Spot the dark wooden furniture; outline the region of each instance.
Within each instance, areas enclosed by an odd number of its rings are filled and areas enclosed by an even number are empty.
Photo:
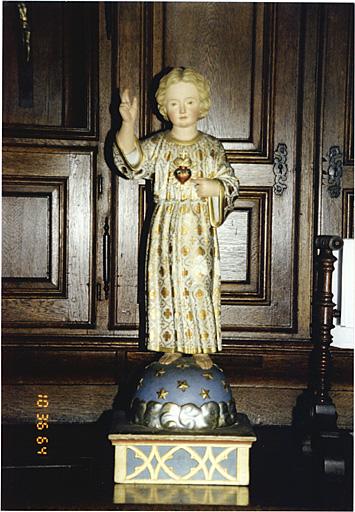
[[[310,374],[308,388],[299,396],[294,412],[294,425],[301,436],[301,442],[302,452],[317,461],[320,468],[326,475],[340,477],[345,474],[346,454],[346,443],[337,425],[338,414],[333,400],[330,395],[332,376],[333,359],[331,351],[332,336],[331,331],[334,327],[333,323],[335,314],[332,289],[332,275],[336,258],[333,252],[342,248],[343,242],[342,237],[332,236],[318,236],[315,241],[316,251],[316,289],[314,309],[314,327],[313,331],[314,347],[310,355]]]
[[[115,2],[9,2],[4,4],[3,301],[3,422],[13,423],[33,421],[33,403],[39,393],[50,395],[52,422],[94,422],[104,409],[110,409],[118,386],[156,355],[144,352],[144,295],[143,256],[150,202],[145,183],[132,183],[116,177],[109,148],[119,121],[117,111],[119,93],[128,85],[140,98],[138,130],[141,137],[161,127],[150,101],[152,78],[166,66],[194,65],[211,80],[214,102],[209,116],[200,127],[221,139],[241,183],[240,199],[221,232],[223,352],[215,358],[229,376],[239,410],[247,412],[253,423],[290,424],[297,395],[307,386],[308,357],[312,348],[313,242],[316,235],[353,236],[353,142],[353,4]],[[332,397],[338,409],[340,427],[352,425],[352,351],[335,349]]]

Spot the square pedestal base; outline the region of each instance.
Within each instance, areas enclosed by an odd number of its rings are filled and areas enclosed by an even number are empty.
[[[182,432],[152,431],[144,427],[120,422],[115,424],[115,433],[110,434],[109,438],[115,449],[115,459],[114,482],[119,483],[162,484],[229,485],[249,485],[249,450],[256,438],[246,415],[238,414],[236,423],[232,426],[214,430],[210,432]]]

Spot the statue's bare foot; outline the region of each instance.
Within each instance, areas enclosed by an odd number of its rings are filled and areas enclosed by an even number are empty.
[[[208,354],[197,354],[193,356],[197,365],[201,368],[204,369],[209,369],[213,366],[213,362],[209,356]]]
[[[182,354],[180,353],[165,353],[159,360],[160,363],[166,365],[168,365],[172,363],[181,357]]]

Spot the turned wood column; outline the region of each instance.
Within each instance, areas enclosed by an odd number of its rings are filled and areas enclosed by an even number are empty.
[[[302,454],[312,455],[322,473],[338,477],[344,475],[346,462],[345,445],[340,431],[337,426],[337,411],[329,393],[331,385],[332,358],[330,347],[332,340],[331,330],[333,329],[334,307],[332,289],[332,275],[334,268],[334,263],[337,258],[333,255],[333,251],[341,249],[344,241],[338,236],[318,236],[315,241],[315,247],[317,251],[315,262],[315,288],[314,292],[312,336],[314,347],[311,353],[310,366],[310,378],[308,387],[298,398],[293,413],[293,424],[301,435]]]
[[[332,341],[332,336],[331,331],[334,327],[333,323],[334,313],[334,306],[332,290],[332,275],[334,268],[334,262],[338,259],[333,255],[333,251],[341,249],[343,245],[343,240],[337,236],[318,236],[315,241],[315,245],[318,252],[316,263],[316,282],[313,331],[314,347],[312,356],[312,376],[311,387],[316,397],[316,403],[320,405],[332,404],[329,396],[330,384],[331,358],[330,345]]]

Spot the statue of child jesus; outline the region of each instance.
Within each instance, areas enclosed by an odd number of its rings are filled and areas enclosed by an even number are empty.
[[[119,110],[122,117],[122,125],[117,134],[113,150],[115,163],[120,172],[130,179],[154,179],[154,199],[155,203],[148,244],[148,268],[147,284],[148,306],[148,349],[164,353],[159,362],[169,365],[183,354],[192,354],[197,364],[204,369],[210,368],[213,363],[209,355],[222,349],[221,335],[220,276],[218,243],[216,229],[223,221],[227,212],[234,207],[234,201],[238,195],[239,183],[226,159],[223,146],[216,138],[198,131],[196,122],[207,115],[211,104],[209,82],[192,68],[175,68],[161,79],[156,95],[159,111],[172,125],[172,129],[152,136],[140,142],[135,137],[134,128],[138,107],[136,97],[131,101],[128,89],[123,92]]]

